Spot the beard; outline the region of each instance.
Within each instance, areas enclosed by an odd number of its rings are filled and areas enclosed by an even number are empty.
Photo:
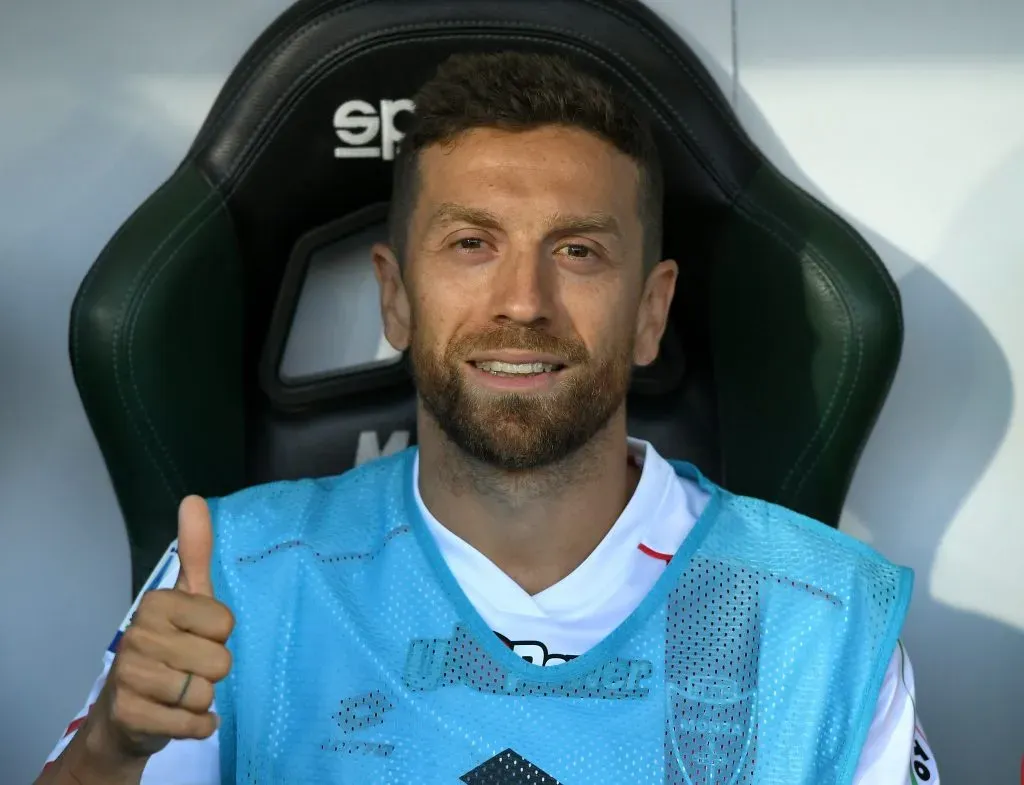
[[[557,464],[577,452],[601,431],[624,402],[630,384],[632,365],[632,336],[607,357],[595,361],[580,340],[559,338],[538,329],[498,325],[488,330],[452,339],[441,355],[431,351],[422,339],[420,330],[413,329],[410,357],[416,388],[424,407],[452,443],[466,455],[486,465],[505,471],[527,471]],[[551,391],[543,393],[491,393],[474,389],[465,376],[465,359],[477,351],[516,349],[560,356],[569,368]]]

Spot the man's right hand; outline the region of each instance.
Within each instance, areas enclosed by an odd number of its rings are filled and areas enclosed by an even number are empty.
[[[122,637],[108,680],[97,702],[91,728],[107,754],[131,758],[150,757],[173,739],[204,739],[217,730],[218,719],[210,710],[214,695],[214,684],[224,678],[230,670],[232,658],[225,644],[235,624],[231,611],[214,598],[210,571],[213,537],[209,510],[203,498],[190,495],[179,507],[178,536],[179,575],[174,589],[148,592],[141,600],[133,620]]]
[[[228,674],[233,660],[225,644],[235,624],[231,611],[214,598],[210,571],[213,537],[209,508],[203,498],[191,496],[184,499],[179,508],[178,533],[179,576],[173,589],[149,591],[142,598],[133,619],[122,637],[106,683],[83,729],[89,735],[85,743],[91,752],[106,762],[123,761],[127,767],[142,761],[164,748],[172,739],[205,739],[216,731],[219,719],[211,711],[215,684]]]

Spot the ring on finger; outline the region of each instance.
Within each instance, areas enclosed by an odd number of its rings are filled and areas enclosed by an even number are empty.
[[[181,705],[184,700],[193,678],[193,674],[190,672],[186,673],[184,682],[179,695],[176,701],[172,705],[176,707]]]

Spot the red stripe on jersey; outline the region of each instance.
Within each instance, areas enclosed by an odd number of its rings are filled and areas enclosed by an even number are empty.
[[[641,552],[650,557],[665,561],[667,563],[671,561],[673,555],[663,553],[656,551],[641,543],[637,546]]]
[[[87,708],[83,715],[77,718],[70,723],[64,733],[63,738],[71,735],[79,729],[85,721],[94,704],[90,704]]]
[[[78,730],[85,721],[85,717],[84,716],[77,719],[70,723],[65,732],[64,736],[66,737],[72,734]]]
[[[81,728],[85,721],[94,704],[90,704],[83,715],[72,721],[67,727],[61,739],[62,742]],[[48,768],[56,763],[56,759],[43,765],[42,772],[46,772]]]

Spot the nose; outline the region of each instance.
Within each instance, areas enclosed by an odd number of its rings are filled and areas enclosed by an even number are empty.
[[[509,253],[496,267],[491,293],[492,317],[497,321],[509,321],[521,324],[534,324],[551,320],[554,314],[556,265],[532,248]]]

